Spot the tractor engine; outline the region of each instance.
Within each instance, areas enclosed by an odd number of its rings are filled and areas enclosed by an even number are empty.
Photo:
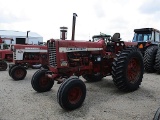
[[[80,66],[85,65],[89,65],[90,53],[88,52],[71,52],[67,54],[69,66],[72,67]]]
[[[103,64],[102,59],[104,56],[106,52],[104,51],[105,49],[104,44],[105,44],[103,40],[98,42],[80,42],[64,40],[55,40],[51,39],[53,40],[48,41],[48,46],[49,62],[49,66],[51,71],[54,71],[55,74],[66,74],[70,76],[72,74],[80,75],[84,72],[89,73],[96,72],[94,73],[100,72],[100,68]],[[94,67],[93,65],[94,63]]]

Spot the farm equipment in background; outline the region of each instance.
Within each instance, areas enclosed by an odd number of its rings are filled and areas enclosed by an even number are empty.
[[[92,42],[95,42],[99,40],[100,39],[104,39],[106,41],[104,42],[109,42],[111,39],[111,35],[108,35],[100,32],[100,35],[93,35],[92,38]]]
[[[72,40],[59,40],[51,39],[47,41],[48,55],[49,62],[48,65],[48,69],[41,69],[35,72],[32,77],[31,84],[34,90],[38,92],[45,92],[50,90],[53,86],[55,80],[57,83],[61,83],[57,94],[57,98],[59,103],[62,108],[68,110],[72,110],[80,107],[85,99],[86,95],[86,87],[83,81],[78,77],[82,76],[85,80],[90,81],[100,81],[104,77],[109,76],[107,75],[112,75],[114,84],[119,90],[124,91],[134,91],[138,89],[142,81],[144,69],[143,62],[143,58],[141,53],[136,46],[136,43],[128,42],[121,41],[120,37],[120,33],[115,33],[109,41],[107,41],[101,38],[95,42],[89,41],[74,41],[75,25],[76,18],[77,14],[73,13],[72,36]],[[65,36],[62,38],[66,38]]]
[[[134,42],[138,43],[137,46],[141,51],[144,57],[144,63],[145,71],[149,73],[152,73],[156,71],[159,73],[160,73],[160,50],[159,46],[160,42],[160,31],[156,29],[152,28],[143,28],[139,29],[135,29],[134,32],[135,32],[134,35],[132,42]]]
[[[48,63],[47,54],[47,46],[37,45],[23,45],[18,44],[14,45],[11,45],[11,49],[13,53],[13,64],[10,64],[9,71],[9,75],[15,80],[20,80],[24,79],[27,73],[26,67],[27,68],[29,67],[34,68],[38,68],[36,67],[40,68],[42,66],[45,68]]]
[[[13,39],[11,38],[1,38],[0,36],[0,71],[2,71],[6,70],[8,65],[7,66],[7,62],[12,62],[13,58],[13,54],[11,50],[10,49],[10,45],[5,44],[5,40],[10,40],[10,44],[12,44]]]

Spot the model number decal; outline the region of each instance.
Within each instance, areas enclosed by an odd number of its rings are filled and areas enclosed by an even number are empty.
[[[65,47],[60,47],[59,50],[59,52],[68,52],[81,51],[98,51],[104,49],[102,48],[81,48],[69,47],[71,48]]]
[[[38,49],[40,48],[35,48],[27,47],[24,49]]]
[[[86,51],[88,49],[86,48],[66,48],[67,51]]]

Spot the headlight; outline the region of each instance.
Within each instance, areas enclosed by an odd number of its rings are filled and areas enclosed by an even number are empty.
[[[121,44],[118,43],[115,45],[119,46]]]
[[[98,63],[100,60],[101,62],[101,57],[100,56],[98,57],[97,58]]]

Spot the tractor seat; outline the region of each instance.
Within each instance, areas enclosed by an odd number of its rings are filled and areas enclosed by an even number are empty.
[[[112,42],[117,42],[121,40],[120,35],[120,33],[115,33],[111,39]]]
[[[115,33],[109,42],[107,42],[107,52],[114,52],[115,48],[115,42],[119,42],[121,40],[120,35],[120,33]]]

